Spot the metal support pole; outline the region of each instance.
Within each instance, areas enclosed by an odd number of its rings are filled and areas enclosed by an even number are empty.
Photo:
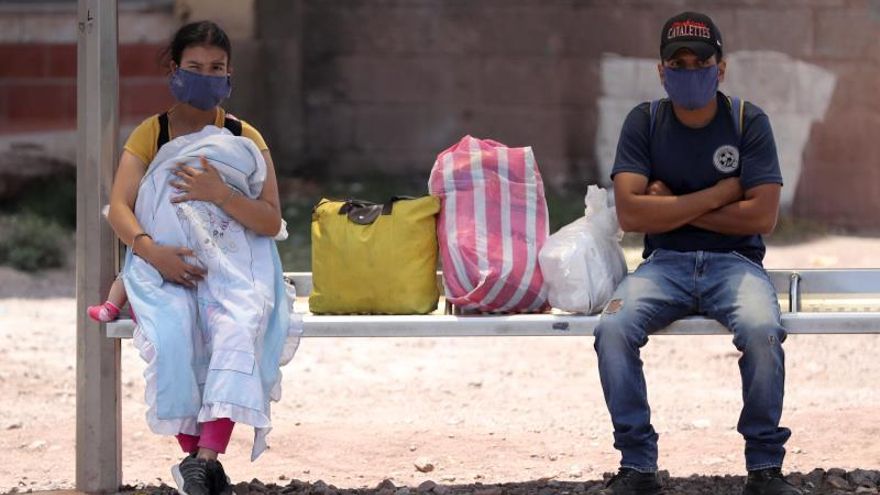
[[[801,306],[800,275],[797,273],[792,273],[790,277],[789,302],[789,312],[793,313],[797,313],[801,311]]]
[[[87,318],[86,308],[88,303],[102,300],[114,278],[115,237],[100,213],[102,206],[108,202],[117,155],[118,117],[117,0],[78,0],[77,103],[77,219],[76,244],[77,322],[76,466],[76,489],[86,492],[116,492],[121,484],[121,426],[120,345],[117,340],[104,338],[103,327]]]

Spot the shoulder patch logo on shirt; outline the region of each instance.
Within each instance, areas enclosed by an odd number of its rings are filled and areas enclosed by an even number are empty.
[[[715,151],[713,159],[714,165],[717,170],[722,173],[729,173],[735,171],[739,166],[739,152],[737,147],[730,145],[723,145]]]

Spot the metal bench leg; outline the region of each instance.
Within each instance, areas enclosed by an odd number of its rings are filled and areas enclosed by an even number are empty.
[[[792,273],[790,278],[789,293],[789,312],[793,313],[797,313],[801,311],[800,277],[798,273]]]

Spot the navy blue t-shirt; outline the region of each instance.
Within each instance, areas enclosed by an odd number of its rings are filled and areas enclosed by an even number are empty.
[[[709,125],[698,129],[690,128],[681,123],[675,115],[670,102],[665,101],[659,105],[652,135],[650,128],[650,103],[640,104],[629,113],[622,128],[611,177],[621,172],[631,172],[645,175],[649,181],[660,180],[676,195],[689,194],[715,185],[719,180],[730,177],[740,177],[743,191],[767,183],[783,184],[773,134],[767,115],[755,105],[745,102],[742,137],[737,135],[727,97],[718,92],[718,111]],[[647,258],[657,248],[680,251],[738,252],[761,265],[766,250],[761,235],[738,236],[721,234],[690,225],[686,225],[669,232],[660,234],[646,234],[643,256]]]

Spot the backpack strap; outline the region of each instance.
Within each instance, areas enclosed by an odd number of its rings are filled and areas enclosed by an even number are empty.
[[[744,102],[741,98],[728,96],[727,99],[733,124],[738,138],[742,138],[744,122]],[[653,136],[658,113],[661,105],[665,99],[660,99],[651,101],[649,110],[650,116],[650,136]]]
[[[727,98],[734,127],[739,138],[742,139],[744,120],[744,101],[738,97],[728,97]]]
[[[159,127],[159,133],[157,139],[156,147],[157,151],[165,144],[169,141],[169,127],[168,116],[167,112],[158,115]]]
[[[157,139],[157,150],[159,149],[170,140],[169,122],[167,112],[158,115],[159,127],[159,133]],[[243,131],[243,126],[241,121],[237,118],[227,113],[224,120],[224,127],[230,131],[234,136],[241,136]]]
[[[243,126],[241,121],[237,118],[227,113],[224,120],[224,127],[230,131],[234,136],[241,136],[243,131]]]
[[[660,108],[660,106],[665,99],[658,99],[650,102],[649,112],[650,116],[650,126],[649,137],[653,136],[658,113]]]

